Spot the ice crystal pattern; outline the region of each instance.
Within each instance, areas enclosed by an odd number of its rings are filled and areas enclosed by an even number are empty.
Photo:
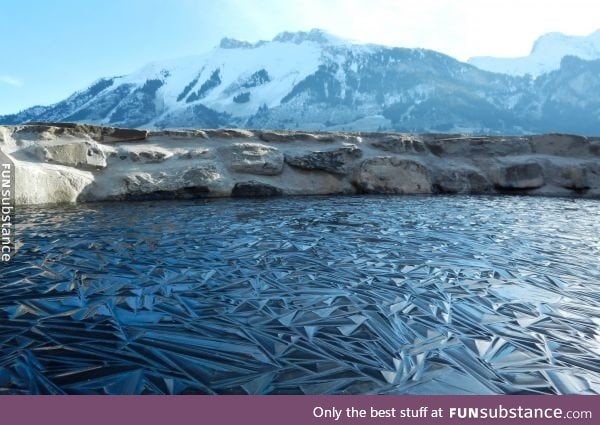
[[[0,393],[55,394],[298,394],[475,394],[600,393],[600,219],[599,201],[516,197],[320,197],[267,200],[231,200],[90,205],[68,207],[20,208],[18,238],[21,245],[16,260],[0,269]]]

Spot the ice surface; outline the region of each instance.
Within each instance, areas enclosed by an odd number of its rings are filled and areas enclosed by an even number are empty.
[[[600,262],[600,205],[598,201],[517,197],[316,197],[269,200],[225,200],[21,208],[19,212],[18,237],[23,244],[13,262],[0,268],[0,393],[147,394],[217,393],[222,394],[359,394],[539,394],[600,394]]]

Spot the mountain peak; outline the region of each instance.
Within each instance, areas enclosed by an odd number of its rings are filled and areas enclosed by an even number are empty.
[[[291,32],[285,31],[278,34],[274,37],[272,41],[277,42],[290,42],[295,44],[299,44],[307,41],[314,42],[321,44],[345,44],[346,41],[322,29],[312,29],[308,31],[301,31]]]
[[[551,32],[543,35],[537,38],[533,45],[531,50],[531,54],[534,54],[544,48],[548,45],[559,43],[563,43],[569,40],[570,37],[560,32]]]
[[[579,36],[577,35],[569,35],[559,32],[553,32],[547,33],[539,37],[534,43],[531,52],[533,54],[544,49],[553,49],[559,47],[568,46],[570,49],[575,50],[583,45],[592,46],[600,45],[600,29],[588,35]]]
[[[238,40],[236,39],[225,37],[226,38],[222,38],[219,44],[219,47],[225,49],[248,48],[256,47],[255,46],[255,44],[250,43],[250,42]]]
[[[529,74],[534,77],[541,75],[560,68],[562,59],[566,56],[572,56],[587,60],[593,60],[600,59],[600,30],[586,36],[573,36],[558,32],[550,32],[539,37],[534,43],[529,56],[511,58],[489,57],[476,57],[469,59],[469,63],[487,71],[503,73],[514,75],[524,75]]]
[[[272,42],[290,43],[297,44],[301,44],[305,42],[312,42],[324,45],[333,45],[348,44],[348,41],[342,39],[322,29],[312,29],[308,31],[297,31],[293,32],[285,31],[278,34],[272,39]],[[255,48],[265,44],[267,41],[259,41],[255,43],[239,40],[232,38],[226,37],[220,40],[219,47],[223,49],[246,49]]]

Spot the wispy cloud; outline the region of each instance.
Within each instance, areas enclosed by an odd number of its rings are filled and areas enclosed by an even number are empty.
[[[10,85],[15,87],[19,87],[23,85],[23,83],[20,79],[7,75],[1,75],[0,73],[0,84],[5,84]]]

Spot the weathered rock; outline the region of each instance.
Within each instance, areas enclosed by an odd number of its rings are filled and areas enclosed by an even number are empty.
[[[184,187],[170,190],[158,190],[146,192],[129,192],[119,195],[107,198],[110,200],[139,201],[168,200],[206,198],[210,193],[210,189],[205,186],[192,186],[188,187]]]
[[[589,141],[589,145],[590,153],[595,156],[600,156],[600,139],[590,139]]]
[[[327,143],[340,142],[350,142],[355,143],[360,142],[360,138],[358,136],[340,133],[312,133],[285,131],[258,131],[256,133],[259,139],[266,142],[291,142],[296,141],[319,142]]]
[[[159,190],[160,185],[158,181],[151,174],[147,173],[137,173],[124,177],[123,181],[128,193],[148,193],[153,192]]]
[[[91,170],[103,168],[107,167],[106,156],[105,152],[96,144],[86,141],[75,141],[70,143],[35,146],[33,150],[34,155],[41,161],[63,165],[86,170]]]
[[[208,137],[205,131],[201,130],[159,130],[161,131],[152,132],[150,138],[149,136],[148,141],[153,141],[156,139],[164,138],[175,139],[180,139],[187,140],[197,138],[203,139],[207,139]]]
[[[485,156],[506,156],[527,154],[531,152],[531,146],[527,138],[519,137],[469,137],[462,136],[458,137],[445,137],[425,138],[424,144],[430,152],[437,156],[455,156],[462,157]]]
[[[35,132],[40,134],[41,138],[48,140],[58,138],[69,138],[82,140],[87,138],[97,141],[101,141],[101,134],[103,127],[84,124],[66,123],[42,123],[31,122],[26,126],[21,127],[15,131],[15,135],[18,139],[24,134]]]
[[[26,204],[49,204],[72,203],[77,202],[79,195],[83,192],[85,188],[93,183],[93,176],[91,172],[79,170],[74,168],[65,168],[59,169],[55,166],[49,166],[44,168],[24,163],[20,163],[16,165],[15,182],[15,190],[16,194],[15,201],[17,205]]]
[[[585,171],[587,183],[588,183],[590,188],[600,188],[600,161],[595,161],[590,163],[585,166]]]
[[[586,170],[583,168],[570,166],[568,167],[563,167],[560,171],[559,175],[561,180],[561,186],[565,188],[577,191],[586,190],[590,187],[588,182]]]
[[[575,191],[583,191],[590,188],[590,183],[588,177],[588,172],[587,168],[584,164],[572,165],[574,164],[554,163],[547,160],[544,171],[546,183],[558,186]]]
[[[402,135],[386,135],[380,140],[373,142],[372,146],[378,149],[389,152],[402,154],[407,153],[422,153],[427,151],[427,150],[423,141],[413,137]]]
[[[362,162],[356,174],[353,179],[353,183],[359,192],[366,193],[388,193],[407,194],[432,193],[432,184],[429,170],[423,165],[417,161],[392,157],[377,157],[375,158],[367,159]]]
[[[105,143],[118,142],[122,143],[127,142],[134,142],[144,140],[146,139],[149,133],[145,130],[132,129],[112,128],[108,128],[107,130],[102,132],[102,142]]]
[[[234,138],[250,138],[254,136],[254,134],[252,131],[241,129],[213,129],[211,130],[204,130],[206,137],[211,138],[231,139]]]
[[[307,170],[317,170],[342,175],[347,174],[351,166],[352,162],[362,156],[362,150],[353,145],[341,147],[335,150],[327,151],[316,151],[305,154],[285,154],[285,161],[292,166]]]
[[[545,134],[547,135],[531,136],[530,141],[533,153],[549,155],[564,156],[564,155],[573,156],[586,156],[590,154],[590,145],[586,137],[572,135],[556,134]]]
[[[198,159],[212,159],[214,158],[214,154],[211,150],[207,149],[192,149],[179,155],[179,158],[187,160]]]
[[[210,185],[220,180],[222,177],[214,165],[210,165],[188,169],[183,172],[178,171],[170,172],[157,172],[153,173],[145,172],[141,172],[128,175],[123,178],[123,182],[126,190],[125,194],[132,194],[139,199],[144,199],[141,195],[154,193],[163,198],[167,195],[160,195],[166,192],[174,192],[184,190],[190,192],[197,191],[200,193],[208,193]]]
[[[529,190],[538,188],[544,185],[545,182],[542,167],[537,162],[526,162],[522,163],[515,163],[503,166],[497,171],[495,180],[494,182],[496,187],[501,190]]]
[[[467,171],[466,177],[469,183],[470,189],[469,193],[479,194],[488,192],[492,190],[493,186],[489,179],[484,175],[477,171]]]
[[[34,130],[38,132],[43,132],[54,137],[61,136],[68,136],[80,138],[83,137],[88,137],[96,141],[105,143],[138,141],[146,139],[148,135],[148,131],[144,130],[125,128],[120,128],[78,123],[54,122],[50,122],[38,123],[32,122],[22,129],[28,131]]]
[[[470,169],[464,168],[462,169],[451,169],[441,171],[435,178],[434,187],[438,192],[451,194],[456,193],[484,193],[490,191],[492,188],[492,184],[482,173],[475,169]]]
[[[158,149],[133,150],[129,151],[128,156],[131,160],[135,162],[154,163],[159,163],[164,161],[173,155],[172,153],[166,150],[156,148]]]
[[[282,190],[274,186],[260,182],[252,181],[247,182],[240,182],[235,184],[231,192],[231,197],[268,197],[279,196],[283,194]]]
[[[220,179],[222,176],[214,165],[204,165],[189,169],[183,174],[183,179],[186,185],[198,186],[196,185],[208,185]]]
[[[241,173],[264,175],[278,175],[283,171],[284,155],[276,148],[261,144],[255,143],[237,143],[228,148],[220,149],[224,156],[229,156],[230,165],[229,166],[231,170]]]

